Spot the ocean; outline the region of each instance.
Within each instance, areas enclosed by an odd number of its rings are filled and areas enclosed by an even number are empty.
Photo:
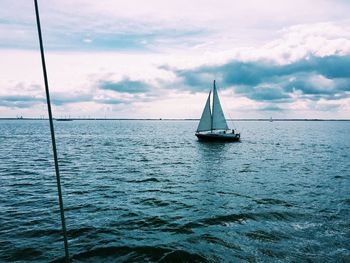
[[[56,135],[70,252],[73,262],[350,262],[350,121],[238,121],[234,124],[241,132],[241,143],[212,143],[198,142],[194,134],[198,121],[144,121],[108,120],[90,121],[76,120],[69,122],[55,122]],[[39,262],[62,261],[64,256],[57,192],[48,122],[43,120],[1,120],[0,128],[0,262]]]

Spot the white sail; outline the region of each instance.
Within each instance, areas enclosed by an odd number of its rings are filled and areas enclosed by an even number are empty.
[[[207,101],[202,114],[197,130],[197,132],[204,131],[212,130],[211,129],[211,117],[210,102],[210,98],[211,92],[210,90],[209,95]]]
[[[215,80],[214,83],[213,94],[212,119],[212,123],[211,127],[213,130],[217,129],[224,129],[224,130],[228,129],[228,127],[222,108],[219,99],[215,83]]]

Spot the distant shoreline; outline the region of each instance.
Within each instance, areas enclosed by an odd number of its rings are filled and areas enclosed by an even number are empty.
[[[116,120],[121,121],[199,121],[199,119],[195,119],[187,118],[183,119],[171,118],[157,118],[159,119],[151,118],[70,118],[66,120],[85,120],[94,121],[98,120],[99,121],[101,120],[112,121]],[[315,118],[313,119],[272,119],[272,122],[279,121],[350,121],[350,119],[319,119]],[[20,121],[25,120],[49,120],[46,118],[0,118],[0,121],[5,120],[16,120]],[[270,118],[267,119],[259,118],[257,119],[227,119],[227,121],[266,121],[271,122]],[[61,117],[60,120],[62,120]]]

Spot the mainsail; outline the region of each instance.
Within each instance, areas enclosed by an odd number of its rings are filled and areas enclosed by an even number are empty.
[[[215,130],[227,130],[228,128],[228,126],[222,109],[218,95],[215,83],[215,81],[214,79],[213,96],[212,117],[212,120],[211,129]]]
[[[210,103],[211,91],[210,91],[199,123],[197,130],[197,132],[215,130],[227,130],[229,129],[222,109],[218,95],[214,79],[213,96],[212,110],[211,112]]]
[[[210,101],[211,92],[210,90],[207,101],[202,114],[197,130],[197,132],[204,131],[212,130],[211,129],[211,125],[212,117],[211,119]]]

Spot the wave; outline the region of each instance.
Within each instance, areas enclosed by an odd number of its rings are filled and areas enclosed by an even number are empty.
[[[26,248],[18,248],[11,250],[13,251],[7,254],[8,255],[3,255],[3,259],[11,262],[18,261],[22,261],[35,260],[42,255],[42,252],[40,250],[35,248],[28,247]],[[1,255],[0,257],[1,259]]]
[[[269,232],[262,230],[257,230],[255,231],[249,232],[245,234],[248,238],[260,241],[271,242],[275,242],[279,241],[283,239],[287,239],[288,238],[280,233],[274,232]]]
[[[294,205],[288,202],[282,200],[270,198],[265,198],[263,199],[255,200],[256,203],[261,204],[266,204],[279,205],[287,207],[293,207]]]
[[[82,252],[72,256],[71,259],[75,262],[161,262],[209,262],[206,258],[198,254],[182,250],[177,250],[165,247],[147,246],[111,246],[105,247],[97,248]],[[51,262],[64,262],[64,258],[59,258]]]

